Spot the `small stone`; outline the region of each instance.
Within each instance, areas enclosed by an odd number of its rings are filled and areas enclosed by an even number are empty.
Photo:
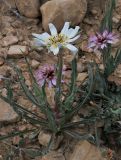
[[[67,54],[64,54],[64,62],[68,65],[70,65],[74,57],[72,53],[71,55],[70,52],[66,51],[65,53]]]
[[[79,73],[83,72],[87,70],[86,65],[81,62],[81,61],[80,59],[77,63],[77,69],[78,73]]]
[[[65,160],[65,158],[63,154],[56,151],[52,151],[50,152],[46,155],[42,157],[43,158],[39,160]],[[71,159],[70,158],[70,160],[71,160]]]
[[[10,66],[6,65],[2,65],[1,67],[0,65],[0,74],[4,76],[8,75],[6,74],[9,73],[12,75],[13,74],[13,70]]]
[[[83,72],[84,73],[79,73],[77,79],[78,82],[83,83],[87,77],[89,75],[87,73]]]
[[[40,63],[38,61],[34,60],[32,60],[31,63],[32,68],[37,69],[39,67]]]
[[[91,12],[93,15],[97,15],[98,11],[99,10],[94,9],[93,8]]]
[[[54,99],[55,95],[55,91],[54,87],[50,88],[49,87],[45,87],[45,89],[47,96],[47,100],[49,104],[50,104],[53,109],[55,105],[55,97]]]
[[[15,36],[10,35],[10,36],[5,37],[3,38],[3,42],[2,46],[6,47],[10,45],[16,44],[18,42],[18,38]]]
[[[98,150],[96,146],[93,145],[87,141],[80,141],[82,142],[78,142],[74,149],[74,150],[69,159],[72,160],[80,160],[80,156],[82,160],[104,160],[104,159],[101,155],[100,151]]]
[[[28,50],[27,46],[15,45],[11,46],[10,47],[7,55],[9,56],[7,57],[14,58],[19,58],[24,57],[27,53],[28,55]]]
[[[40,5],[40,1],[38,0],[26,0],[28,1],[22,0],[16,0],[16,5],[20,13],[25,16],[29,18],[35,18],[39,16],[40,16],[40,12],[39,9]]]
[[[3,88],[1,92],[1,95],[5,97],[7,96],[7,89],[5,88]]]
[[[29,72],[27,71],[28,72],[23,72],[23,77],[24,75],[26,85],[28,85],[28,87],[31,87],[32,83]]]
[[[114,23],[118,24],[120,22],[120,18],[117,18],[115,15],[112,19]]]
[[[19,118],[18,114],[12,109],[12,106],[11,106],[7,103],[1,99],[0,100],[0,121],[1,123],[5,122],[9,123],[16,122]]]
[[[20,140],[21,140],[20,136],[16,136],[12,138],[14,139],[12,141],[13,145],[19,145]]]
[[[87,8],[87,4],[86,0],[51,0],[42,5],[40,9],[42,14],[42,23],[43,27],[47,32],[48,30],[48,25],[49,23],[53,23],[59,31],[61,30],[65,22],[71,22],[71,26],[72,25],[74,26],[79,24],[83,19],[85,15]]]
[[[32,104],[31,101],[26,98],[25,98],[21,96],[20,96],[18,100],[17,101],[18,103],[27,108],[31,108]]]
[[[0,57],[0,65],[1,67],[4,63],[4,59]]]
[[[6,49],[8,48],[0,48],[0,56],[1,58],[5,58],[6,60],[8,50]]]
[[[39,134],[38,139],[40,144],[47,147],[49,142],[51,138],[51,134],[49,133],[47,133],[43,131],[42,130]]]

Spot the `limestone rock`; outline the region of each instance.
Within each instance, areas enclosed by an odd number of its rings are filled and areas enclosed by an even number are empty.
[[[87,73],[83,72],[84,73],[79,73],[77,79],[78,82],[83,83],[87,77],[89,75]]]
[[[39,160],[65,160],[65,158],[62,153],[60,153],[56,151],[52,151],[50,152],[46,155],[43,157],[41,157],[43,158]],[[71,160],[71,159],[70,158],[70,160]]]
[[[47,147],[48,144],[51,138],[51,134],[49,133],[47,133],[43,131],[42,130],[39,134],[38,139],[40,144]]]
[[[80,160],[81,157],[81,160],[104,160],[104,158],[102,157],[100,152],[95,146],[91,144],[87,141],[83,141],[81,142],[80,142],[76,145],[72,154],[69,159],[72,160]]]
[[[16,122],[18,120],[19,116],[18,115],[12,108],[9,104],[0,99],[0,121],[1,123],[5,122],[9,123],[12,122]]]
[[[32,68],[37,69],[39,67],[40,63],[34,59],[31,61],[31,64]]]
[[[40,16],[40,11],[39,10],[40,4],[40,0],[26,0],[28,1],[22,0],[16,0],[16,5],[20,13],[25,16],[29,18],[35,18],[39,16]]]
[[[10,45],[16,44],[18,42],[18,38],[15,36],[9,35],[11,36],[7,36],[3,38],[3,42],[2,46],[6,47]]]
[[[47,32],[48,30],[48,25],[49,23],[53,23],[57,28],[59,30],[61,30],[65,22],[67,21],[71,22],[71,25],[77,25],[82,21],[87,9],[87,4],[86,0],[51,0],[42,5],[40,9],[42,14],[42,23],[43,27]]]
[[[25,53],[25,56],[28,52],[27,46],[15,45],[11,46],[10,47],[7,55],[9,56],[7,57],[14,58],[20,58],[24,56]]]

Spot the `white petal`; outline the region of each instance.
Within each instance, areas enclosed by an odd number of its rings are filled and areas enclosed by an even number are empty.
[[[57,55],[59,52],[59,47],[51,46],[50,49],[50,51],[54,53],[54,55]]]
[[[77,36],[73,38],[68,40],[69,44],[71,42],[77,41],[75,40],[79,39],[80,35],[77,35]]]
[[[61,34],[65,34],[66,35],[68,31],[70,23],[71,22],[65,22],[63,29],[61,30]]]
[[[33,34],[35,33],[31,34],[38,39],[44,41],[45,41],[50,38],[50,35],[46,32],[42,34]]]
[[[46,46],[46,43],[43,41],[36,38],[34,38],[34,45],[37,46]]]
[[[73,54],[76,54],[78,51],[78,49],[74,46],[70,44],[67,44],[65,47],[69,49]]]
[[[56,36],[58,34],[57,31],[56,27],[51,23],[49,23],[49,28],[52,36]]]
[[[72,38],[77,35],[78,32],[80,28],[79,26],[76,26],[75,29],[69,29],[68,34],[69,38]]]

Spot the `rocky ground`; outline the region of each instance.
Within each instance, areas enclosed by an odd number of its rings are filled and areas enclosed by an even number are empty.
[[[97,57],[87,49],[87,42],[88,36],[97,30],[100,24],[105,9],[106,1],[100,0],[51,0],[47,2],[49,0],[30,0],[26,1],[22,0],[0,0],[0,75],[3,75],[9,78],[13,79],[13,87],[15,91],[15,95],[16,101],[24,106],[29,110],[38,113],[36,106],[30,103],[23,95],[20,89],[19,84],[15,83],[16,79],[16,75],[11,65],[12,64],[18,65],[22,70],[24,74],[27,84],[31,87],[31,81],[27,70],[27,66],[24,59],[25,54],[29,59],[31,65],[34,71],[41,66],[46,63],[55,63],[56,59],[52,54],[48,54],[47,51],[41,48],[33,48],[32,33],[42,33],[44,30],[48,32],[48,23],[51,22],[55,24],[60,31],[65,21],[71,21],[72,25],[76,25],[80,24],[81,28],[81,40],[79,40],[77,45],[83,53],[78,61],[78,81],[83,82],[87,76],[87,72],[86,66],[87,62],[95,58],[97,62],[101,64],[101,63]],[[80,155],[82,160],[106,160],[107,155],[103,158],[101,158],[101,154],[97,148],[86,141],[80,142],[63,142],[60,147],[60,142],[62,142],[63,137],[59,138],[58,143],[55,149],[45,156],[43,158],[39,157],[33,159],[38,160],[80,160]],[[4,142],[0,142],[0,158],[1,160],[10,153],[14,158],[12,159],[24,160],[28,160],[33,158],[24,153],[26,147],[40,150],[39,149],[46,145],[50,138],[50,135],[41,131],[38,138],[35,142],[28,140],[29,135],[25,135],[24,139],[27,145],[23,144],[22,147],[17,146],[22,137],[17,136],[8,140]],[[16,131],[22,131],[26,129],[32,129],[33,127],[25,120],[21,120],[19,116],[15,112],[8,104],[0,100],[0,135],[5,135],[8,133]],[[117,0],[117,4],[116,9],[114,13],[113,19],[114,25],[114,30],[120,34],[121,30],[121,0]],[[115,81],[119,85],[121,85],[121,67],[120,64],[115,73],[109,77],[111,81]],[[64,64],[69,65],[72,58],[71,54],[67,50],[64,59]],[[3,87],[2,81],[0,81],[0,89],[5,96],[6,91]],[[48,99],[52,100],[52,96],[48,90]],[[120,155],[116,160],[121,160]],[[115,49],[119,46],[114,46]],[[66,78],[68,79],[69,73]],[[103,127],[100,124],[99,127]],[[103,149],[107,151],[109,149]],[[15,152],[13,155],[13,149]]]

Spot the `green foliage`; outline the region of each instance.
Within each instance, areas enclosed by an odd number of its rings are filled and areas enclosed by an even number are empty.
[[[55,102],[56,106],[55,107],[55,111],[53,110],[47,100],[47,98],[45,90],[45,84],[44,86],[40,88],[37,83],[35,79],[30,64],[29,66],[29,61],[25,58],[27,64],[31,79],[33,83],[32,85],[32,89],[31,89],[26,85],[24,76],[20,68],[14,66],[14,68],[18,76],[18,80],[20,83],[21,88],[26,96],[32,103],[36,105],[45,116],[45,118],[40,117],[36,114],[29,111],[19,104],[15,102],[13,94],[12,84],[10,81],[6,83],[7,95],[7,97],[3,97],[1,94],[0,96],[3,100],[10,104],[17,113],[23,118],[27,119],[28,121],[36,126],[39,125],[56,134],[61,131],[63,127],[66,123],[72,119],[72,118],[88,100],[89,94],[90,96],[91,90],[89,86],[89,91],[84,99],[79,99],[76,107],[74,109],[73,105],[76,96],[78,92],[77,85],[76,87],[77,70],[77,66],[76,57],[72,62],[72,71],[70,84],[68,88],[68,93],[65,97],[63,101],[61,99],[63,90],[61,89],[62,71],[62,57],[60,57],[60,59],[58,63],[57,85],[55,91]],[[89,79],[89,84],[91,84],[92,86],[93,80]],[[89,77],[93,75],[92,74],[89,70],[90,73]],[[91,70],[91,66],[88,69]]]
[[[117,67],[121,62],[121,49],[118,49],[114,57],[112,55],[108,55],[110,56],[106,59],[108,59],[106,63],[105,64],[105,68],[104,73],[106,77],[107,77],[114,72]]]
[[[4,136],[0,136],[0,141],[3,140],[16,136],[20,136],[27,133],[35,131],[35,129],[31,130],[28,130],[15,132],[13,133],[9,133],[9,134]]]
[[[71,110],[73,102],[74,102],[76,90],[76,85],[77,71],[77,62],[75,61],[77,61],[75,57],[72,61],[72,67],[71,82],[69,88],[69,94],[68,94],[66,99],[65,100],[63,105],[65,110]]]
[[[116,68],[121,62],[121,49],[118,49],[116,52],[115,56],[113,57],[112,53],[112,49],[111,45],[108,45],[108,47],[103,49],[102,52],[103,58],[104,70],[104,74],[106,78],[112,73],[114,72]],[[113,11],[115,8],[116,3],[115,0],[109,0],[107,7],[107,9],[104,17],[101,24],[100,31],[102,32],[106,29],[110,32],[112,32],[112,21]]]
[[[106,8],[106,12],[101,24],[100,31],[102,32],[106,29],[111,32],[112,30],[112,21],[113,11],[115,7],[116,3],[115,0],[109,0]]]

